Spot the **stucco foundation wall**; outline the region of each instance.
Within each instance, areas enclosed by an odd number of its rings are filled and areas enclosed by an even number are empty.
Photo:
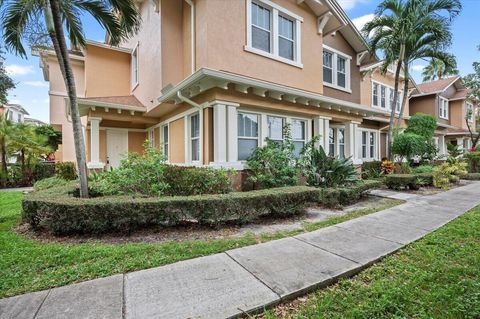
[[[85,84],[86,88],[85,93],[86,97],[113,96],[124,96],[130,94],[130,69],[131,55],[127,53],[117,51],[103,48],[92,45],[87,45],[87,54],[85,62]]]
[[[197,32],[196,36],[197,44],[197,68],[205,67],[222,70],[305,90],[317,93],[322,93],[322,47],[323,37],[317,33],[317,19],[311,10],[304,4],[298,5],[296,0],[272,0],[274,2],[296,14],[303,17],[304,21],[301,26],[302,61],[303,69],[243,50],[246,44],[246,0],[196,0],[197,17],[196,26]]]
[[[170,137],[169,145],[170,149],[170,162],[176,164],[180,164],[185,163],[185,142],[186,144],[185,136],[184,119],[182,118],[175,121],[171,122],[169,127],[170,131],[169,133]]]

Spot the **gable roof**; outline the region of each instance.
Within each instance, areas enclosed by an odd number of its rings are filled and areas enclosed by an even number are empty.
[[[412,96],[417,96],[433,94],[440,93],[444,91],[459,80],[461,80],[461,76],[452,76],[454,77],[450,77],[434,81],[417,84],[418,90],[418,91],[420,91]],[[463,88],[463,84],[460,83],[459,87],[456,88],[459,89]]]
[[[99,97],[95,97],[81,98],[80,100],[85,104],[89,103],[88,102],[100,104],[109,104],[123,106],[140,107],[145,108],[145,106],[133,95],[130,95],[126,96],[115,96]]]
[[[5,107],[7,109],[11,108],[15,109],[20,112],[26,115],[30,115],[29,114],[21,105],[17,104],[6,104],[2,106]]]

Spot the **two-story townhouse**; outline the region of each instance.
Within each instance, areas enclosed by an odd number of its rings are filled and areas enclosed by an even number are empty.
[[[5,105],[0,105],[0,114],[4,114],[5,118],[14,123],[23,123],[26,115],[30,115],[29,114],[25,109],[24,107],[18,104],[3,104]]]
[[[381,158],[385,151],[383,131],[388,123],[392,76],[380,74],[378,62],[368,52],[366,43],[336,1],[294,0],[184,0],[138,1],[143,26],[138,34],[116,48],[90,41],[82,52],[72,52],[80,108],[85,127],[88,164],[90,168],[116,167],[123,153],[130,151],[141,151],[143,139],[148,138],[153,145],[162,149],[170,163],[184,165],[206,165],[241,169],[255,148],[266,143],[266,138],[283,141],[282,127],[286,124],[290,125],[297,152],[314,136],[320,136],[319,144],[335,156],[352,157],[355,163]],[[51,122],[64,132],[61,159],[72,160],[74,156],[65,89],[53,52],[40,53],[46,81],[50,80]]]
[[[466,150],[471,148],[471,141],[468,126],[471,128],[473,133],[476,134],[476,113],[478,102],[471,98],[469,91],[464,85],[460,76],[455,76],[439,80],[418,84],[417,89],[412,96],[410,103],[410,110],[411,114],[419,112],[436,116],[438,125],[436,132],[435,140],[438,146],[440,156],[447,154],[446,144],[450,143],[457,145],[462,149]]]

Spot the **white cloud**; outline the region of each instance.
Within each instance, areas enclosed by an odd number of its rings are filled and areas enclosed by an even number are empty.
[[[375,16],[375,14],[371,13],[372,14],[368,14],[352,19],[353,24],[357,27],[358,30],[362,30],[365,24],[373,20]]]
[[[25,75],[29,74],[34,73],[34,69],[32,65],[20,65],[14,64],[10,65],[6,65],[5,67],[6,73],[12,76],[21,75]]]
[[[14,100],[9,100],[8,103],[11,104],[20,104],[20,105],[22,104],[20,100],[16,99],[12,99]]]
[[[24,81],[20,83],[30,86],[37,87],[48,87],[48,83],[43,81]]]
[[[422,72],[425,66],[426,65],[422,65],[416,64],[417,65],[413,65],[411,68],[413,71],[418,72]]]
[[[337,0],[337,1],[344,10],[350,10],[356,6],[358,4],[364,4],[369,2],[372,0]]]

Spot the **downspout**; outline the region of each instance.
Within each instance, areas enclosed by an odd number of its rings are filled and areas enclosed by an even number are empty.
[[[181,90],[177,91],[177,95],[178,99],[198,109],[198,110],[202,110],[202,106],[186,97],[182,95]]]
[[[196,19],[195,18],[195,6],[193,1],[191,0],[185,0],[188,5],[190,5],[191,9],[191,73],[193,74],[196,70],[196,40],[195,23]]]

